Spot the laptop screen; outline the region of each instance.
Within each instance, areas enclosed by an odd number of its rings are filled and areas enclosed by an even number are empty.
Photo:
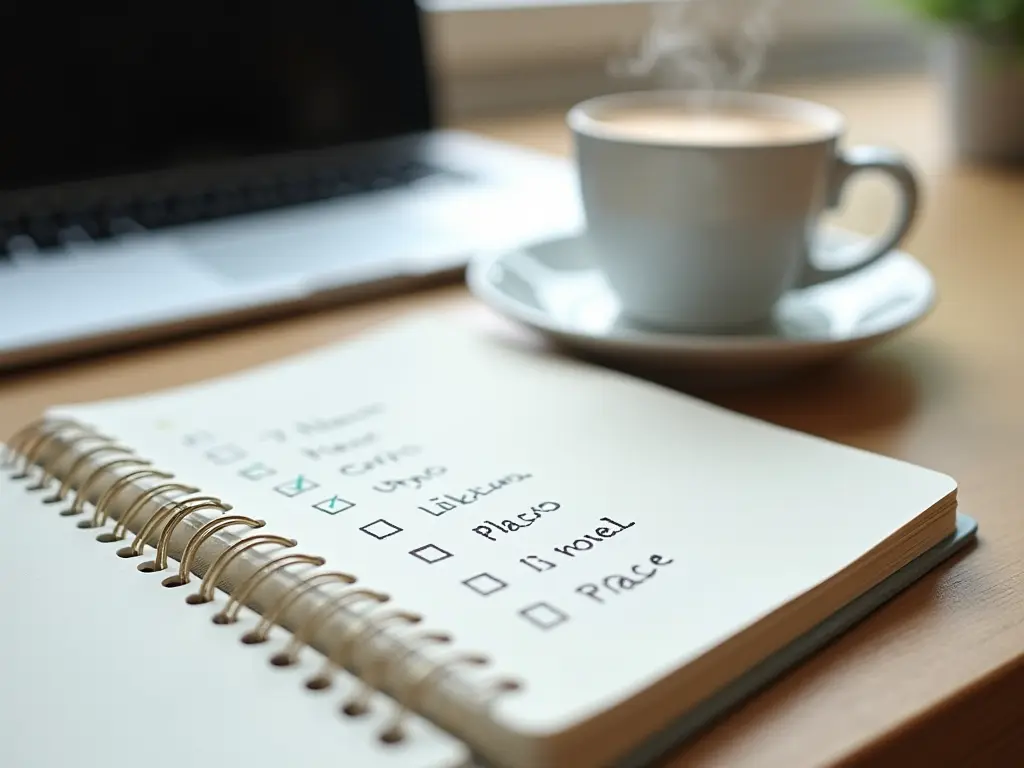
[[[124,4],[118,13],[73,11],[59,3],[16,1],[0,12],[9,22],[0,52],[0,191],[330,146],[423,130],[431,126],[427,76],[416,0],[354,0],[229,3],[211,0],[201,5],[155,2]]]

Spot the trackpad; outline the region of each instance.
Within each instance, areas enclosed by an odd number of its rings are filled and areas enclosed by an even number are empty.
[[[428,217],[414,215],[410,204],[413,192],[369,194],[365,199],[327,202],[243,217],[202,228],[198,227],[180,235],[191,256],[221,275],[236,281],[259,282],[278,280],[307,282],[319,277],[328,282],[370,280],[401,272],[401,265],[425,249],[436,248],[444,239],[445,222],[435,222]]]

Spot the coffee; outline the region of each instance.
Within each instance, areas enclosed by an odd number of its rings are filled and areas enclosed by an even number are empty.
[[[824,133],[820,125],[785,117],[739,111],[653,106],[636,106],[606,111],[596,116],[596,126],[600,132],[612,138],[684,145],[712,146],[716,145],[733,146],[795,143],[820,140]]]
[[[566,116],[573,138],[589,255],[615,294],[623,317],[646,327],[688,333],[730,332],[767,322],[786,293],[849,275],[878,261],[899,244],[915,217],[918,194],[914,173],[896,151],[880,147],[838,148],[846,124],[840,112],[821,104],[773,95],[739,92],[638,91],[597,97],[574,106]],[[887,173],[901,191],[895,217],[886,235],[867,243],[860,259],[845,255],[842,265],[817,263],[817,234],[825,214],[840,200],[845,183],[866,170]]]

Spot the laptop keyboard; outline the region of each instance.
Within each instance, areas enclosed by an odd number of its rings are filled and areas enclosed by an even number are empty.
[[[213,188],[198,194],[131,200],[72,213],[26,216],[0,223],[0,259],[22,251],[58,252],[57,247],[71,241],[100,240],[134,231],[154,230],[305,203],[397,188],[442,173],[439,169],[417,161],[410,161],[392,167],[325,169],[310,175],[257,180],[236,186]]]

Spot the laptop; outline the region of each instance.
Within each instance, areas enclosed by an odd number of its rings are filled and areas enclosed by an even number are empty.
[[[4,10],[17,20],[0,53],[0,370],[29,365],[309,307],[347,302],[460,277],[469,255],[572,231],[581,219],[573,175],[567,161],[438,126],[421,13],[414,0],[229,4],[211,1],[186,14],[178,4],[136,4],[117,14],[72,16],[55,3],[18,1]]]

